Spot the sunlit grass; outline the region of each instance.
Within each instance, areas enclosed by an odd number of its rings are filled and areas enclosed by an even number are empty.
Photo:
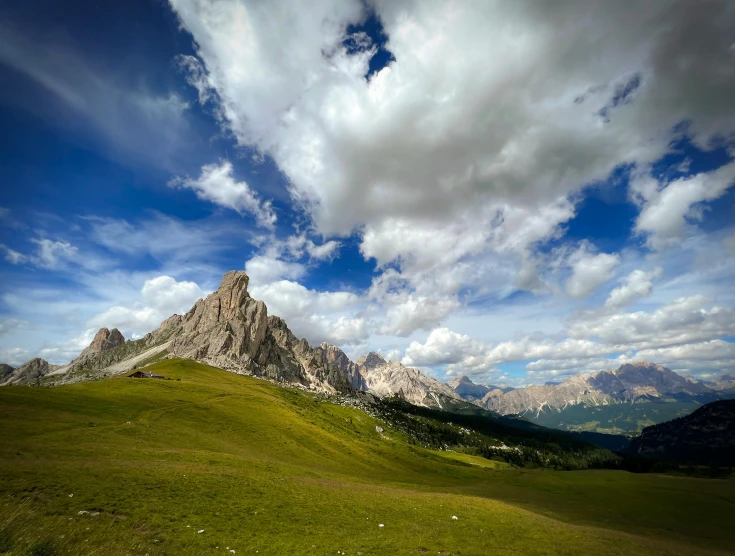
[[[227,554],[232,549],[238,554],[465,554],[693,554],[732,548],[729,534],[735,490],[733,481],[692,479],[605,471],[563,472],[517,470],[467,453],[429,451],[410,444],[403,435],[359,410],[324,402],[311,393],[292,390],[186,361],[163,361],[150,368],[174,380],[115,379],[55,388],[12,387],[0,389],[0,550],[10,554]],[[386,429],[386,439],[374,430],[377,423]]]

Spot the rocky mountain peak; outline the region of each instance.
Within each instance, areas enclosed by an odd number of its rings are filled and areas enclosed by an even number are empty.
[[[8,384],[28,384],[60,367],[50,364],[42,358],[34,358],[13,370],[11,374],[5,378],[4,382]]]
[[[462,376],[454,379],[447,383],[449,387],[462,397],[468,400],[472,401],[483,398],[487,393],[491,391],[491,388],[485,385],[477,384],[466,376]]]
[[[365,356],[361,357],[357,362],[358,366],[363,367],[367,369],[373,369],[380,366],[384,365],[387,363],[383,356],[376,352],[370,352]]]
[[[95,336],[89,347],[90,350],[98,353],[116,347],[125,343],[125,338],[116,327],[111,330],[102,327]]]
[[[328,343],[324,342],[317,348],[321,353],[326,364],[338,369],[342,371],[348,379],[353,387],[358,390],[368,391],[360,366],[354,362],[350,360],[348,356],[338,347]]]
[[[247,290],[249,279],[246,273],[241,271],[233,271],[225,274],[218,289],[204,299],[198,300],[186,315],[179,318],[172,317],[163,322],[166,332],[160,329],[152,335],[171,338],[169,352],[175,356],[200,361],[228,370],[261,376],[287,383],[296,383],[315,388],[343,392],[350,391],[350,384],[345,373],[340,372],[326,362],[321,351],[312,349],[306,340],[294,336],[283,319],[276,316],[269,316],[264,302],[251,298]]]
[[[10,377],[15,369],[15,368],[10,365],[4,363],[0,363],[0,383],[2,383]]]
[[[125,343],[126,340],[117,328],[110,330],[103,327],[97,332],[89,346],[83,350],[78,358],[73,362],[78,363],[82,362]]]

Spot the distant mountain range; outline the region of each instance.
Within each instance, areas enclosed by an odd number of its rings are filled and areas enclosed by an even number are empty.
[[[470,414],[479,407],[493,414],[519,416],[544,426],[576,431],[619,433],[638,432],[645,426],[688,414],[703,403],[735,394],[735,377],[727,376],[717,383],[707,383],[680,375],[662,366],[646,363],[625,364],[616,370],[574,376],[560,383],[517,388],[477,384],[463,376],[444,383],[394,361],[387,361],[380,353],[372,352],[354,362],[338,347],[325,343],[313,349],[306,340],[296,338],[281,318],[267,315],[267,305],[250,297],[247,290],[249,279],[245,272],[233,271],[224,276],[219,288],[205,299],[199,299],[185,315],[174,315],[164,321],[159,328],[139,340],[127,341],[117,329],[101,328],[91,343],[75,360],[64,366],[52,365],[42,359],[34,359],[17,368],[0,364],[0,384],[64,384],[113,376],[167,357],[188,358],[230,371],[324,392],[359,395],[363,392],[382,397],[396,395],[415,405]]]
[[[618,369],[572,376],[560,383],[548,383],[542,386],[532,385],[516,389],[487,387],[474,384],[466,377],[460,377],[450,383],[466,400],[503,415],[519,415],[544,426],[578,431],[585,430],[618,434],[639,432],[646,426],[676,418],[690,413],[704,403],[735,396],[731,377],[727,375],[717,382],[706,382],[680,375],[663,366],[642,362],[620,366]],[[482,398],[477,395],[487,389]]]

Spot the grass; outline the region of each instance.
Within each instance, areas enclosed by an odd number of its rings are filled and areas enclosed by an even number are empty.
[[[667,400],[666,402],[644,401],[636,403],[626,403],[587,407],[582,403],[559,410],[546,410],[537,416],[527,416],[534,422],[543,426],[574,431],[592,431],[610,434],[638,434],[647,426],[675,419],[689,414],[703,405],[695,401],[683,401]]]
[[[0,390],[0,553],[27,555],[151,555],[240,554],[456,554],[711,554],[732,551],[730,532],[735,501],[735,482],[607,471],[561,472],[516,469],[469,454],[426,450],[409,443],[406,437],[359,410],[325,402],[313,394],[285,388],[187,361],[165,360],[148,368],[173,380],[116,378],[55,388],[7,387]],[[377,423],[386,429],[383,436],[375,431]]]

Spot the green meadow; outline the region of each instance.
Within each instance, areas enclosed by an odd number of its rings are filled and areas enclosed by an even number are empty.
[[[62,555],[336,554],[357,555],[400,554],[440,554],[444,555],[521,554],[718,554],[735,552],[735,481],[609,471],[568,472],[518,469],[473,455],[425,450],[361,410],[334,404],[315,394],[286,388],[187,361],[173,360],[154,364],[150,369],[173,380],[116,378],[60,387],[8,387],[0,389],[0,553],[37,556]]]

